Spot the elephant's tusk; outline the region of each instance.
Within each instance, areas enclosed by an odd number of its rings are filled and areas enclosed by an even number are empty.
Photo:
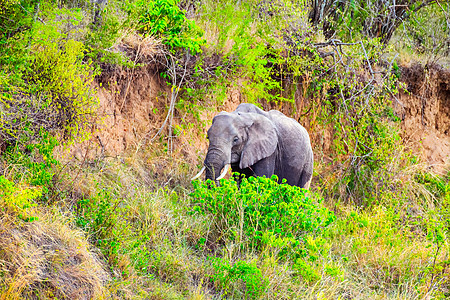
[[[226,174],[230,167],[230,164],[226,164],[228,165],[225,165],[224,169],[220,176],[216,179],[217,181],[225,177]]]
[[[192,181],[200,177],[205,170],[206,169],[204,165],[203,167],[197,175],[195,175],[192,179],[191,177],[191,181]]]

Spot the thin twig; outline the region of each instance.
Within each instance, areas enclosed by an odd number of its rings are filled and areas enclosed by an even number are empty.
[[[165,128],[167,124],[169,124],[168,147],[168,151],[172,152],[172,125],[174,109],[176,102],[177,97],[181,87],[184,82],[187,72],[187,65],[189,61],[189,56],[185,62],[184,71],[179,83],[177,81],[176,61],[174,56],[170,54],[165,55],[166,62],[166,66],[168,69],[169,74],[172,79],[171,100],[170,99],[169,109],[165,119],[163,123],[155,135],[151,138],[149,142],[152,143],[162,132]],[[140,142],[135,152],[136,154],[147,138],[150,132],[146,134]],[[170,64],[168,59],[168,57],[170,58]]]
[[[41,19],[41,18],[36,15],[35,16],[34,18],[38,20],[45,25],[47,24]],[[31,15],[32,13],[27,10],[19,3],[19,6],[27,13]],[[37,5],[39,7],[40,2],[38,2]]]

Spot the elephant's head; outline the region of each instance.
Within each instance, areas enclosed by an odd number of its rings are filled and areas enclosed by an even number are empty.
[[[272,122],[264,116],[254,113],[234,112],[232,113],[222,112],[214,118],[211,126],[208,131],[209,147],[204,163],[204,167],[198,176],[206,169],[206,179],[219,180],[224,176],[230,164],[238,164],[240,169],[248,168],[260,160],[265,158],[274,153],[278,142],[276,131]],[[220,173],[225,166],[223,174],[219,176]]]

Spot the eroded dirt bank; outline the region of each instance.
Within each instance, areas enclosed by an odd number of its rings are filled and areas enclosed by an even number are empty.
[[[401,75],[400,79],[405,85],[405,90],[401,91],[398,98],[393,100],[393,103],[396,114],[401,118],[401,126],[403,137],[406,142],[416,153],[421,154],[423,159],[432,167],[437,170],[450,163],[450,70],[434,64],[425,66],[418,64],[413,64],[410,66],[403,66],[401,69]]]

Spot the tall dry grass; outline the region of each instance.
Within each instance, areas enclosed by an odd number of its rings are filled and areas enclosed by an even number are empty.
[[[85,233],[74,227],[71,219],[56,210],[39,211],[36,215],[37,220],[30,222],[25,222],[19,219],[17,215],[10,213],[2,213],[0,220],[0,264],[2,268],[2,275],[0,279],[1,299],[106,299],[110,295],[107,286],[111,278],[104,263],[95,249],[87,242]]]

